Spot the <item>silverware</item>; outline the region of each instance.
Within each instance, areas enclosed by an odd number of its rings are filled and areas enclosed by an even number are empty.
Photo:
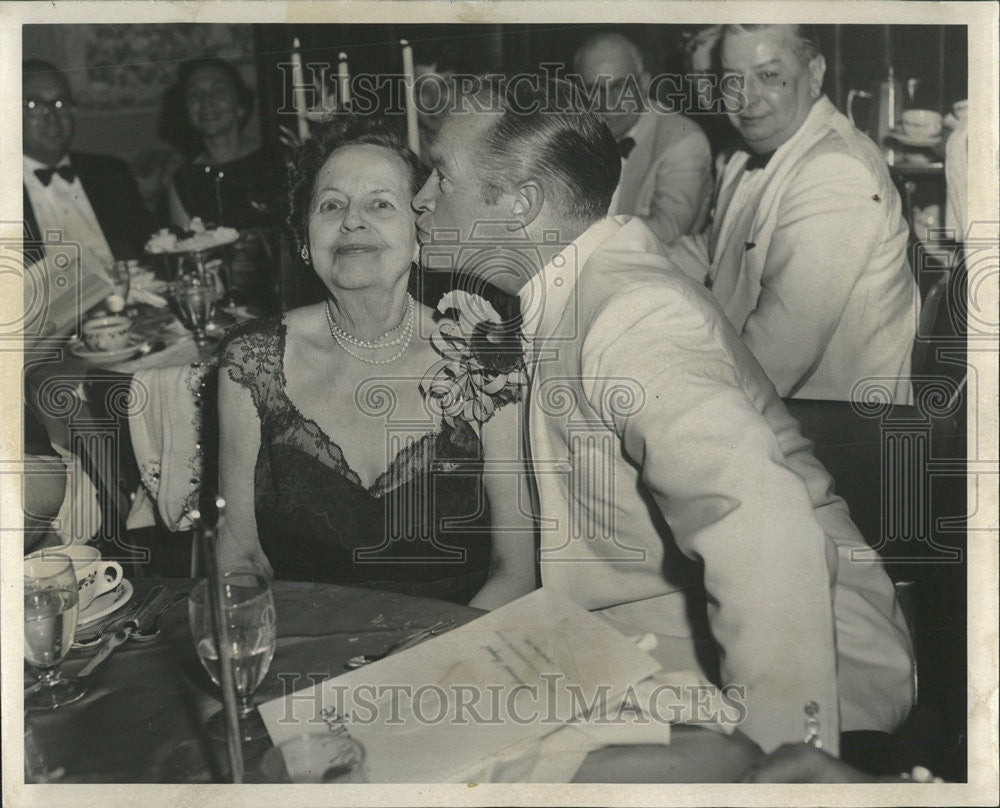
[[[139,606],[134,602],[126,606],[123,614],[113,614],[89,629],[75,637],[72,646],[76,649],[89,649],[97,647],[105,634],[113,632],[121,627],[123,623],[138,611]]]
[[[454,620],[443,620],[426,628],[409,635],[379,654],[359,655],[351,658],[345,663],[345,667],[355,669],[382,659],[392,654],[409,648],[428,638],[440,633],[454,624]]]
[[[126,361],[130,361],[138,359],[149,354],[157,352],[165,349],[166,345],[165,341],[161,340],[157,340],[152,342],[147,342],[134,352]]]
[[[161,604],[159,610],[149,619],[146,628],[140,628],[131,634],[130,639],[137,642],[147,642],[153,640],[161,633],[158,624],[160,618],[169,610],[188,598],[187,593],[178,593],[165,604]]]
[[[78,673],[78,677],[85,677],[91,674],[118,647],[123,643],[136,631],[148,627],[149,621],[155,617],[163,606],[168,597],[166,587],[162,585],[157,585],[149,592],[135,615],[127,619],[115,632],[111,637],[104,641],[95,655]]]

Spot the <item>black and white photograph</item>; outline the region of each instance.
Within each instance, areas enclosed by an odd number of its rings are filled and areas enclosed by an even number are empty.
[[[998,6],[974,2],[281,2],[103,2],[3,3],[0,146],[0,380],[0,532],[3,536],[3,803],[10,806],[171,805],[974,805],[995,804],[998,787],[998,392],[1000,249]]]

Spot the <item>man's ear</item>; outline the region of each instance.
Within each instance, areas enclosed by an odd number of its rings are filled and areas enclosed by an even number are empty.
[[[819,97],[822,92],[822,86],[826,68],[825,58],[822,54],[818,54],[810,62],[808,67],[810,75],[810,93],[814,99]]]
[[[545,204],[544,191],[538,183],[532,180],[522,183],[515,191],[512,209],[513,218],[519,227],[526,228],[538,217]],[[514,224],[508,229],[515,229]]]

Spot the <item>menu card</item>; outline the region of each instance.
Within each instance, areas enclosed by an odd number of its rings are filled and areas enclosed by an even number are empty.
[[[372,782],[445,782],[466,780],[470,772],[483,770],[484,761],[501,760],[568,726],[613,719],[616,706],[627,689],[661,669],[656,661],[604,621],[555,592],[542,588],[440,637],[338,677],[259,706],[260,713],[275,744],[307,732],[324,731],[345,732],[365,746],[367,777]],[[668,725],[659,727],[662,743],[670,736]]]

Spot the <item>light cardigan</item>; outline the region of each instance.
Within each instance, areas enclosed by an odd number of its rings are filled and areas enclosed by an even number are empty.
[[[909,632],[882,564],[853,561],[852,550],[869,548],[850,519],[846,505],[772,386],[706,290],[672,267],[642,220],[621,217],[593,225],[522,290],[532,341],[527,403],[530,458],[538,491],[541,585],[554,588],[629,633],[653,632],[660,639],[656,654],[666,670],[697,669],[710,676],[718,664],[722,683],[745,688],[746,716],[739,728],[766,750],[804,738],[805,703],[818,702],[824,747],[836,754],[840,728],[892,730],[905,718],[912,702],[912,662]]]
[[[797,133],[777,150],[764,170],[744,171],[749,154],[739,151],[727,162],[720,179],[712,225],[705,233],[680,239],[667,252],[676,264],[698,280],[705,280],[727,316],[784,397],[841,400],[890,399],[897,403],[911,403],[910,360],[919,310],[919,293],[907,260],[908,228],[883,155],[871,140],[855,128],[826,97],[818,99]]]

